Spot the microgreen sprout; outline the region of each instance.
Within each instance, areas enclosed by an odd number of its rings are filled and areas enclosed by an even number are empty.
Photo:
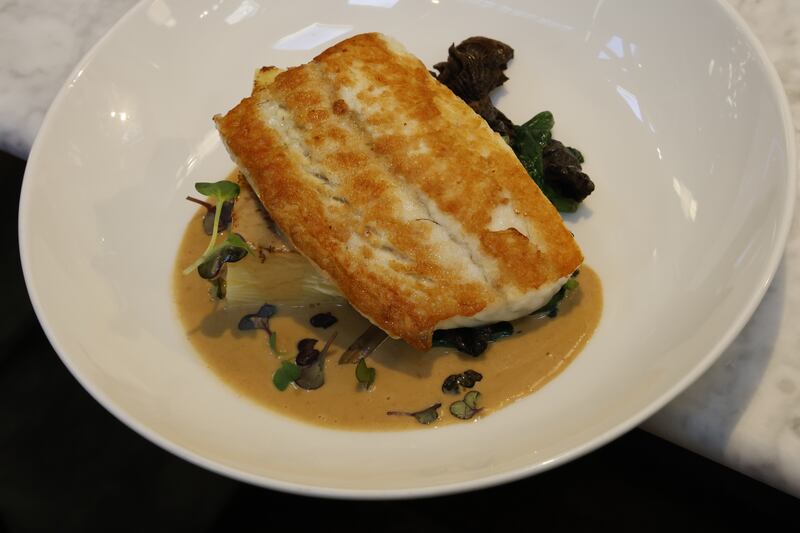
[[[197,260],[183,271],[184,275],[188,274],[202,263],[208,259],[208,255],[214,248],[219,231],[220,225],[220,221],[223,210],[223,204],[227,201],[233,201],[239,195],[240,189],[238,185],[232,182],[225,180],[213,183],[200,182],[195,184],[195,188],[198,192],[207,196],[215,198],[216,203],[210,241],[206,249]],[[245,248],[249,251],[249,246],[245,244]]]
[[[438,409],[441,407],[441,403],[437,403],[429,407],[419,411],[413,412],[389,411],[386,415],[395,416],[413,416],[420,424],[429,424],[437,420],[439,417]]]
[[[277,339],[277,332],[273,331],[269,331],[269,346],[271,351],[274,356],[279,357],[286,354],[286,351],[279,349]]]
[[[459,419],[466,420],[471,419],[476,414],[482,410],[482,408],[477,406],[477,404],[481,397],[480,392],[472,390],[466,393],[463,399],[455,402],[451,404],[449,409],[451,414]]]
[[[301,369],[296,364],[286,361],[282,361],[280,366],[273,375],[273,384],[278,390],[283,391],[287,388],[289,384],[293,382],[299,378],[301,374]]]
[[[256,313],[246,315],[241,318],[238,324],[238,329],[242,331],[261,329],[267,333],[268,337],[268,343],[274,356],[279,356],[286,353],[279,350],[277,346],[277,333],[270,329],[269,319],[277,313],[277,309],[274,305],[268,304],[263,304]]]
[[[355,372],[356,378],[358,382],[365,390],[369,390],[372,386],[375,380],[376,372],[375,368],[368,367],[364,358],[361,358],[356,367]]]
[[[225,241],[218,246],[203,255],[198,261],[197,269],[198,273],[202,278],[210,280],[216,279],[222,272],[225,264],[239,261],[244,258],[251,249],[245,240],[238,234],[232,233],[227,236]]]
[[[216,212],[216,206],[205,201],[190,196],[186,196],[186,200],[190,201],[206,208],[206,212],[203,217],[202,222],[204,232],[210,237],[213,233],[213,225]],[[228,200],[223,203],[219,223],[218,232],[227,230],[232,220],[234,200]]]

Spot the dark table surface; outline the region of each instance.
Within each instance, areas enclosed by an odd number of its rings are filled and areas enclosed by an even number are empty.
[[[753,523],[768,531],[796,524],[800,502],[787,495],[637,429],[598,450],[571,463],[535,477],[491,489],[447,497],[403,501],[365,502],[314,499],[284,494],[239,483],[189,464],[140,437],[99,406],[68,372],[47,341],[30,306],[20,268],[17,241],[17,209],[1,211],[1,227],[9,246],[0,257],[0,275],[5,288],[0,334],[0,531],[235,531],[246,528],[265,530],[352,528],[382,531],[488,531],[585,530],[606,526],[626,530],[715,530]],[[26,162],[0,152],[0,173],[13,199],[18,197]]]

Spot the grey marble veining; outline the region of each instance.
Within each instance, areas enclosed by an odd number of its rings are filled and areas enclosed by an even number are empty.
[[[135,2],[131,0],[0,0],[0,149],[22,157],[26,157],[50,103],[71,71],[81,58]]]
[[[800,497],[800,328],[796,325],[800,316],[800,217],[795,217],[784,259],[766,296],[746,327],[717,363],[691,387],[644,424],[644,428],[667,439]],[[27,155],[47,108],[63,82],[81,57],[136,0],[0,0],[0,148],[23,157]],[[729,0],[760,39],[778,71],[790,100],[795,125],[800,124],[800,0]]]

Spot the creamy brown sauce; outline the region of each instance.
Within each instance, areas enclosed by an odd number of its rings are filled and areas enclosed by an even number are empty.
[[[278,333],[278,347],[287,353],[281,357],[273,356],[264,331],[237,331],[237,323],[243,315],[258,310],[244,308],[226,309],[223,302],[215,302],[209,295],[209,283],[193,273],[185,276],[180,272],[204,251],[209,239],[202,231],[200,219],[203,213],[199,212],[189,224],[180,247],[174,271],[174,290],[178,312],[189,339],[211,370],[240,394],[282,414],[307,422],[342,429],[365,430],[388,430],[422,428],[452,423],[465,423],[448,413],[449,404],[464,397],[442,393],[441,386],[446,376],[472,369],[484,375],[474,389],[481,392],[481,411],[473,420],[489,415],[506,405],[537,390],[561,372],[579,353],[588,341],[600,320],[603,298],[600,280],[591,268],[583,265],[579,278],[580,286],[563,301],[557,318],[524,318],[513,322],[515,334],[490,345],[484,354],[476,358],[445,348],[434,348],[428,352],[418,352],[401,341],[388,340],[367,360],[376,370],[376,380],[372,390],[364,391],[357,384],[354,365],[337,365],[338,357],[370,324],[348,305],[325,304],[311,308],[282,308],[271,320],[271,328]],[[310,337],[319,339],[318,350],[335,331],[339,332],[325,363],[325,384],[317,390],[307,391],[291,386],[281,393],[272,383],[273,374],[283,360],[294,361],[297,340]],[[411,417],[386,415],[388,411],[414,412],[428,407],[440,402],[439,420],[425,427]],[[311,327],[308,318],[323,311],[331,311],[340,321],[326,330]],[[252,254],[242,261],[259,261]]]

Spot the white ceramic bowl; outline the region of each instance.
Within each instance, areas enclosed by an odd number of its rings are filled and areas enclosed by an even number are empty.
[[[784,246],[794,199],[794,142],[787,105],[777,76],[744,24],[723,1],[556,1],[428,0],[277,1],[148,0],[135,7],[81,62],[53,104],[30,156],[21,200],[20,243],[25,276],[34,306],[51,342],[74,375],[104,406],[141,434],[184,458],[227,475],[270,487],[309,494],[354,497],[394,497],[443,493],[486,486],[542,471],[603,444],[643,420],[694,380],[739,332],[767,288]],[[274,414],[241,397],[215,377],[185,340],[171,300],[170,274],[177,244],[192,210],[183,200],[195,181],[220,178],[232,167],[209,118],[235,104],[249,89],[253,68],[262,65],[288,66],[304,62],[335,41],[361,31],[379,31],[395,36],[429,65],[445,58],[448,44],[478,34],[499,38],[517,49],[498,105],[517,123],[546,108],[555,113],[557,137],[584,150],[597,190],[569,224],[605,285],[606,305],[601,325],[585,351],[563,374],[539,392],[478,423],[399,433],[351,433],[308,426]]]

